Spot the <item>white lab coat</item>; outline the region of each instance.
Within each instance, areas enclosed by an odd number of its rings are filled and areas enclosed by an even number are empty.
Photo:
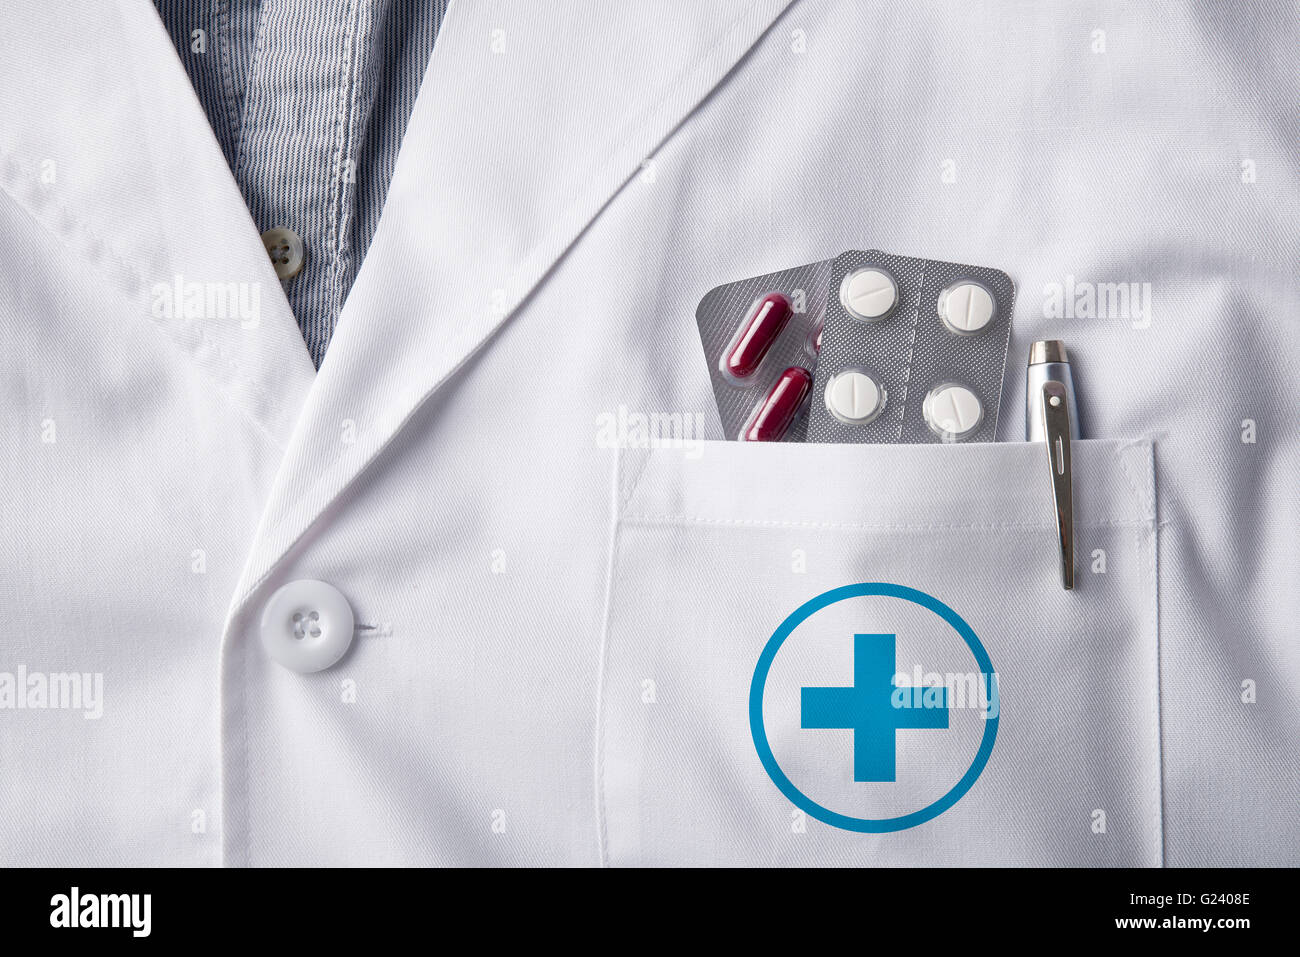
[[[102,718],[52,709],[0,710],[0,860],[7,864],[1159,864],[1300,863],[1300,688],[1296,392],[1300,179],[1294,162],[1297,20],[1294,6],[785,2],[452,5],[411,118],[381,221],[318,374],[182,66],[148,0],[84,1],[58,10],[11,2],[0,17],[0,503],[1,670],[102,673]],[[610,448],[608,425],[621,414],[675,413],[721,436],[692,312],[709,287],[859,247],[1002,267],[1019,288],[998,445],[763,446],[711,441],[695,448]],[[1003,709],[996,748],[971,792],[932,822],[891,834],[858,834],[801,818],[759,764],[746,713],[756,658],[784,616],[826,589],[858,581],[891,581],[933,593],[977,631],[998,669]],[[1060,337],[1075,361],[1086,440],[1075,446],[1079,587],[1061,590],[1043,452],[1022,442],[1023,360],[1033,339]],[[268,595],[297,579],[326,580],[346,596],[359,627],[349,653],[331,669],[301,675],[270,660],[258,637]],[[259,287],[260,321],[156,316],[153,290],[175,278]],[[1138,283],[1132,315],[1053,307],[1082,283]],[[787,753],[809,738],[794,725],[769,731]],[[900,763],[928,747],[922,732],[899,740]],[[845,628],[901,627],[865,610]]]

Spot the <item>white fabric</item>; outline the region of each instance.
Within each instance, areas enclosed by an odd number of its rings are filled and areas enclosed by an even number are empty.
[[[58,710],[0,710],[0,862],[42,864],[523,864],[748,863],[1300,864],[1300,653],[1296,645],[1300,443],[1294,423],[1300,180],[1294,161],[1297,15],[1292,5],[772,2],[618,6],[456,3],[448,13],[399,157],[384,213],[318,374],[176,53],[147,0],[84,1],[53,22],[41,4],[8,4],[0,17],[0,423],[0,606],[6,626],[0,670],[103,673],[103,717]],[[692,315],[699,296],[716,285],[855,247],[1002,267],[1019,286],[999,445],[610,448],[605,427],[630,415],[671,412],[721,435]],[[998,744],[971,793],[930,824],[880,837],[791,822],[791,805],[766,776],[749,735],[745,699],[758,651],[784,616],[826,588],[879,579],[930,591],[966,617],[997,664],[1004,698]],[[1076,448],[1080,586],[1059,589],[1041,450],[1021,444],[1022,362],[1033,339],[1064,338],[1075,366],[1085,441]],[[269,595],[297,578],[327,581],[349,599],[359,630],[345,659],[316,675],[290,672],[264,655],[257,626]],[[153,289],[176,278],[259,284],[260,323],[154,316]],[[1065,290],[1137,282],[1141,308],[1101,319],[1053,305]],[[918,732],[899,746],[900,763],[928,748]]]

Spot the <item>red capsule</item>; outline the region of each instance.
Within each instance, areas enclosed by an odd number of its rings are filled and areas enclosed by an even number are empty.
[[[811,373],[805,368],[794,366],[786,369],[772,388],[764,402],[751,419],[743,435],[744,441],[779,441],[784,435],[805,401],[811,389],[813,378]]]
[[[747,379],[758,369],[769,350],[789,321],[793,313],[789,300],[782,293],[772,292],[760,299],[751,310],[740,335],[731,349],[724,358],[723,371],[735,379]]]

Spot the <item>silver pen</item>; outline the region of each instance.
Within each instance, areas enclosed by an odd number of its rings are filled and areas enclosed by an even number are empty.
[[[1030,349],[1026,381],[1026,440],[1044,442],[1047,451],[1060,553],[1062,586],[1067,590],[1074,588],[1074,540],[1072,495],[1071,440],[1079,438],[1078,412],[1071,370],[1064,344],[1058,340],[1034,341]]]

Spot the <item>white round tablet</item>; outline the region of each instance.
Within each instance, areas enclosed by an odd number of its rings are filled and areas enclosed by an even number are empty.
[[[897,301],[897,287],[892,277],[886,272],[872,268],[863,268],[854,271],[845,276],[840,285],[840,302],[850,315],[861,320],[873,321],[883,318],[893,309]]]
[[[971,335],[979,332],[987,326],[994,316],[995,304],[992,295],[981,285],[971,282],[961,282],[945,289],[938,299],[938,312],[945,325],[953,332],[962,335]]]
[[[922,410],[923,416],[930,429],[946,441],[960,440],[975,432],[982,422],[983,412],[982,404],[976,394],[965,386],[952,383],[944,383],[930,390],[923,401]]]
[[[847,424],[866,424],[875,419],[885,407],[886,392],[870,374],[863,370],[852,369],[841,372],[828,381],[824,396],[827,409],[835,418]]]

